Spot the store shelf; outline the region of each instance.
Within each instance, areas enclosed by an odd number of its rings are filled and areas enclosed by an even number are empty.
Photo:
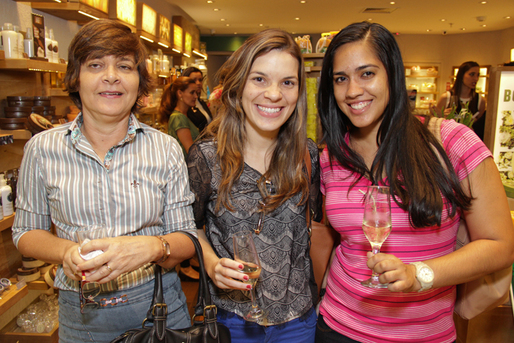
[[[32,133],[28,130],[23,129],[13,130],[6,130],[0,129],[0,135],[6,134],[8,135],[12,135],[14,139],[15,140],[20,139],[24,140],[28,140],[32,137]]]
[[[10,228],[12,227],[14,220],[14,213],[13,215],[6,217],[3,218],[5,219],[0,220],[0,232]]]
[[[49,72],[66,72],[67,65],[65,64],[45,62],[45,61],[26,59],[8,59],[4,60],[0,60],[0,69],[9,70],[17,70]]]
[[[28,285],[24,282],[18,282],[18,283],[11,285],[10,288],[1,295],[0,304],[0,316],[4,313],[15,304],[28,294]]]

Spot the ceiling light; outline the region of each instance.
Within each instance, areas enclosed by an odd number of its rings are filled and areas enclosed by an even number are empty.
[[[207,0],[207,3],[210,4],[214,3],[214,1],[212,0]]]
[[[298,21],[301,19],[298,17],[296,17],[295,20]]]
[[[224,21],[226,20],[223,18],[219,20]]]
[[[181,53],[181,51],[177,49],[173,48],[172,47],[172,51],[176,52],[177,53]]]
[[[307,2],[305,0],[301,0],[300,2],[301,4],[305,4]]]
[[[390,4],[393,5],[396,3],[393,1],[391,1]]]
[[[505,19],[511,19],[511,17],[510,16],[506,16],[506,17],[503,18]]]
[[[217,8],[215,8],[214,11],[219,11],[219,9]]]
[[[445,22],[447,20],[445,19],[441,19],[441,22]]]
[[[237,34],[237,32],[234,32],[234,34]]]
[[[430,29],[425,30],[428,32],[429,32],[433,31]]]
[[[96,20],[99,20],[99,18],[84,12],[79,10],[78,13],[79,13],[85,16],[92,18]]]
[[[466,29],[467,28],[462,28],[459,30],[465,31]]]
[[[484,24],[480,26],[485,27],[486,27],[486,24]]]
[[[193,53],[199,56],[205,58],[203,59],[207,59],[207,56],[195,50],[193,50]]]
[[[185,53],[183,53],[183,55],[189,58],[191,57],[189,54]]]
[[[483,5],[487,4],[487,1],[481,1],[479,2],[482,6]]]
[[[370,21],[374,20],[371,18],[366,19],[369,21]]]
[[[226,25],[227,27],[231,25],[227,23]]]
[[[154,42],[154,41],[146,37],[142,36],[140,36],[140,38],[152,43]]]
[[[264,26],[262,25],[264,24],[259,24],[260,27]]]
[[[158,45],[160,45],[164,47],[165,48],[169,48],[169,46],[163,43],[159,42],[158,41]]]

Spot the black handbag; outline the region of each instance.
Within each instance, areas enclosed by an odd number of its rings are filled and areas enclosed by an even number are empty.
[[[126,343],[152,343],[156,342],[169,343],[231,343],[231,337],[229,329],[222,324],[218,324],[216,316],[217,312],[217,307],[212,304],[207,282],[207,278],[203,260],[202,248],[197,238],[186,232],[180,232],[187,235],[193,242],[197,253],[200,271],[198,298],[193,319],[193,326],[183,329],[172,329],[166,328],[167,308],[163,298],[161,267],[156,264],[155,277],[155,285],[152,303],[144,321],[141,329],[133,329],[129,330],[115,338],[111,343],[123,342]],[[154,324],[150,327],[144,327],[149,322]],[[195,319],[203,315],[203,321]]]

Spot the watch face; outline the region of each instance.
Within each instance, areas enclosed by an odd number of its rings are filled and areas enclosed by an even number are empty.
[[[419,272],[419,276],[423,281],[424,282],[428,283],[433,281],[434,277],[434,273],[433,272],[430,268],[422,267]]]

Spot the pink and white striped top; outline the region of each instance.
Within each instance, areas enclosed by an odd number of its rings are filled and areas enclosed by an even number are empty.
[[[363,206],[363,193],[371,182],[365,178],[361,180],[349,191],[356,177],[336,163],[331,168],[328,157],[328,153],[325,148],[320,159],[321,169],[321,189],[326,198],[326,213],[331,224],[341,235],[341,243],[337,248],[329,274],[326,293],[321,304],[320,312],[329,326],[336,331],[348,337],[361,342],[453,342],[456,338],[453,316],[455,297],[455,286],[437,288],[418,293],[392,293],[386,289],[376,290],[361,286],[360,282],[371,276],[371,271],[366,265],[366,253],[372,249],[362,230]],[[425,260],[445,255],[454,251],[458,226],[460,217],[448,218],[447,207],[443,210],[441,227],[431,227],[416,229],[410,227],[408,213],[399,208],[392,200],[392,232],[382,247],[381,252],[395,255],[405,263]],[[491,156],[490,152],[478,137],[468,128],[451,120],[442,122],[441,134],[444,147],[461,181],[485,159]]]

